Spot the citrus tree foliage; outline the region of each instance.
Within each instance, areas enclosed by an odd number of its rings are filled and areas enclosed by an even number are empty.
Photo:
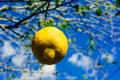
[[[39,1],[35,1],[37,2],[30,0],[32,1],[26,2],[0,2],[0,49],[1,47],[0,54],[0,70],[1,74],[0,74],[2,79],[7,80],[7,79],[11,80],[15,79],[16,80],[20,79],[20,80],[24,79],[31,80],[36,80],[48,78],[52,80],[57,79],[61,79],[60,75],[61,76],[68,80],[70,79],[73,80],[77,79],[90,80],[90,79],[97,80],[105,80],[110,79],[116,75],[120,68],[118,67],[119,63],[118,59],[120,58],[119,54],[120,50],[120,1],[118,0],[77,0],[58,0],[50,1],[52,0]],[[53,65],[50,66],[41,64],[38,62],[34,56],[31,51],[31,41],[34,34],[37,31],[43,27],[47,27],[45,26],[55,26],[62,30],[67,36],[69,44],[68,56],[64,60],[59,63],[58,64],[60,66],[59,64],[66,63],[71,64],[73,70],[70,69],[68,72],[60,72],[56,69],[57,65],[57,64]],[[74,72],[76,66],[80,68],[78,69]],[[68,74],[71,73],[71,76]],[[79,75],[79,77],[77,76],[75,75]],[[69,68],[68,66],[65,67]],[[49,69],[51,70],[46,70]]]

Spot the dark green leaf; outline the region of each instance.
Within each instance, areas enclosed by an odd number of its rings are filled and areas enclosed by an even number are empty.
[[[29,5],[32,5],[32,2],[31,1],[27,1],[28,6]]]
[[[85,11],[81,11],[82,15],[85,16],[86,15]]]
[[[108,12],[106,12],[105,15],[108,15]]]
[[[91,50],[96,50],[95,42],[94,42],[93,38],[90,38],[88,41],[89,46],[88,49]]]
[[[120,6],[120,0],[116,0],[115,4],[117,7]]]
[[[99,6],[96,10],[96,14],[97,16],[101,16],[102,12],[101,8]]]
[[[55,0],[55,4],[58,5],[59,4],[59,0]]]
[[[116,16],[120,15],[120,11],[119,10],[116,14],[115,12],[115,16]]]
[[[77,11],[79,11],[79,5],[77,4],[72,7]]]
[[[88,49],[91,50],[95,49],[94,48],[91,44]]]
[[[112,64],[117,64],[117,62],[115,61],[113,61]]]
[[[101,66],[101,63],[96,64],[99,66]]]
[[[62,27],[63,30],[66,30],[67,27],[68,26],[63,24]]]
[[[3,72],[6,72],[6,69],[3,69]]]

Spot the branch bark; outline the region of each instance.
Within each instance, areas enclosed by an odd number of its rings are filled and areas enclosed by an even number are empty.
[[[36,10],[35,12],[24,18],[18,22],[13,26],[4,26],[5,30],[6,29],[18,28],[20,24],[24,22],[26,20],[32,18],[32,17],[41,13],[47,12],[48,11],[53,10],[60,7],[71,3],[75,1],[74,0],[70,0],[72,1],[66,2],[64,3],[56,6],[56,7],[48,9],[47,11],[47,9],[45,10],[40,11]],[[47,3],[43,4],[40,8],[46,4]],[[1,29],[3,27],[1,26],[0,26]]]

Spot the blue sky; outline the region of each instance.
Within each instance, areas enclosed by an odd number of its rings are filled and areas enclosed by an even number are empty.
[[[93,4],[94,0],[89,1],[85,0],[76,2],[71,5],[79,4],[79,6],[86,5],[91,6],[89,7],[93,10],[91,12],[87,11],[86,12],[87,16],[79,15],[82,17],[81,18],[76,14],[75,10],[68,6],[66,6],[58,8],[58,10],[62,12],[65,8],[68,12],[64,13],[64,17],[60,15],[54,10],[50,11],[48,17],[50,20],[52,17],[56,24],[54,25],[64,32],[67,37],[69,45],[68,49],[67,54],[62,61],[53,65],[43,65],[39,62],[37,60],[33,54],[30,47],[31,43],[31,37],[33,37],[34,33],[35,32],[42,28],[38,26],[39,20],[45,18],[44,13],[42,13],[31,18],[27,20],[29,23],[25,25],[21,24],[18,28],[12,29],[16,32],[23,34],[26,32],[29,32],[26,38],[20,38],[13,33],[13,32],[8,29],[7,28],[4,32],[1,27],[0,30],[0,80],[9,80],[7,79],[16,80],[69,80],[106,80],[110,78],[109,80],[120,80],[120,70],[115,73],[114,73],[120,66],[120,60],[119,62],[120,56],[119,54],[120,50],[120,23],[119,25],[120,16],[114,16],[114,15],[119,8],[113,8],[116,6],[112,5],[113,9],[109,9],[112,6],[108,6],[108,10],[109,14],[107,16],[104,14],[105,8],[106,3],[115,4],[115,1],[112,2],[108,0],[106,0],[104,4],[99,5],[103,11],[103,14],[100,16],[96,16],[95,12],[96,8],[97,7]],[[12,15],[14,20],[18,21],[27,16],[31,13],[31,9],[26,10],[21,7],[22,6],[26,6],[26,2],[1,2],[0,5],[0,10],[5,7],[9,7],[10,6],[14,7],[15,5],[15,10],[11,10],[3,11],[0,12],[0,15],[5,15],[5,17],[0,16],[0,26],[3,26],[4,24],[9,25],[15,25],[13,24],[15,23],[8,20]],[[70,22],[72,28],[68,28],[64,30],[56,25],[60,22],[62,25],[64,18]],[[89,50],[89,48],[90,44],[95,44],[95,50]],[[86,25],[88,29],[84,31],[81,30],[86,28]],[[32,31],[28,28],[30,28],[34,29]],[[93,40],[89,41],[91,37]],[[117,64],[113,64],[114,61]],[[108,77],[114,74],[112,77]],[[32,28],[32,26],[36,26],[34,27]],[[38,6],[38,3],[34,3],[37,4]],[[69,12],[72,11],[74,12]],[[58,18],[60,19],[55,19]]]

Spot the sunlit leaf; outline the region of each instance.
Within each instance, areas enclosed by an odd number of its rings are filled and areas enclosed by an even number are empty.
[[[12,80],[11,76],[10,78],[9,76],[8,80]]]
[[[48,18],[45,22],[45,20],[41,18],[39,21],[38,25],[43,27],[54,26],[55,24],[54,19],[50,18]]]
[[[87,10],[83,7],[85,6],[83,6],[79,8],[79,13],[83,15],[84,17],[86,14],[85,10]]]
[[[44,19],[40,18],[42,19],[40,19],[38,24],[40,25],[38,26],[44,26]]]
[[[82,6],[86,9],[90,10],[90,6],[86,5]]]

